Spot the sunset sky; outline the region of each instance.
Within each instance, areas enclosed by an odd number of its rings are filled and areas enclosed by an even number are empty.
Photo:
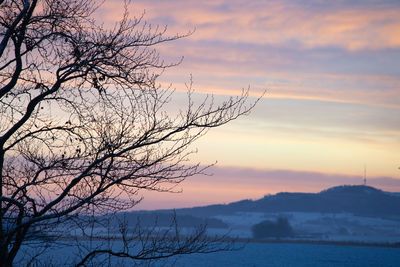
[[[266,94],[250,115],[218,129],[213,129],[194,146],[200,150],[194,159],[206,164],[218,161],[217,166],[209,171],[215,175],[192,177],[176,188],[184,192],[180,194],[145,193],[145,199],[137,208],[174,208],[215,203],[224,203],[248,198],[255,199],[267,194],[283,191],[317,192],[331,186],[346,184],[361,184],[365,165],[367,172],[368,184],[390,191],[400,191],[400,1],[353,0],[347,1],[251,0],[247,1],[227,0],[214,1],[174,0],[165,1],[157,0],[136,1],[130,7],[131,15],[139,16],[145,11],[144,19],[153,24],[168,25],[168,34],[183,33],[195,30],[189,37],[156,47],[167,61],[177,61],[182,55],[185,59],[180,66],[167,70],[159,80],[163,85],[172,83],[177,92],[177,102],[192,74],[195,92],[202,94],[213,94],[223,97],[240,94],[242,88],[250,88],[252,96],[256,97],[266,90]],[[99,11],[107,24],[121,17],[121,0],[107,1]]]

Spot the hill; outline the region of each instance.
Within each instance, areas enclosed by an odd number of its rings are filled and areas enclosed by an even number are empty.
[[[124,214],[133,222],[140,217],[142,222],[152,222],[157,217],[159,222],[166,221],[174,214],[176,214],[176,222],[183,227],[193,227],[206,223],[210,234],[224,234],[228,232],[232,237],[251,238],[257,238],[254,232],[256,225],[266,225],[279,227],[279,222],[284,222],[290,232],[289,240],[296,241],[347,242],[376,243],[388,244],[398,243],[400,239],[400,194],[387,192],[373,187],[362,185],[344,185],[327,189],[317,193],[292,193],[284,192],[273,195],[267,195],[257,200],[244,200],[231,203],[173,210],[137,211]],[[274,237],[274,232],[269,235]],[[166,224],[161,222],[161,226]]]
[[[206,217],[239,212],[307,212],[330,213],[349,213],[358,216],[387,218],[400,217],[400,196],[395,193],[386,192],[369,186],[361,185],[344,185],[327,189],[317,193],[289,193],[285,192],[272,195],[267,195],[258,200],[244,200],[224,205],[214,205],[182,209],[176,210],[177,214],[188,214]]]

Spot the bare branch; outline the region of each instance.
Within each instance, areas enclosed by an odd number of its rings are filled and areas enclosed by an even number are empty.
[[[192,80],[187,86],[187,103],[174,102],[174,90],[161,87],[156,80],[165,70],[180,63],[182,59],[172,62],[166,62],[158,55],[157,46],[188,36],[193,32],[168,36],[167,27],[154,26],[145,22],[142,15],[131,20],[126,1],[121,19],[112,29],[107,29],[93,19],[93,14],[100,4],[93,0],[0,0],[0,151],[0,261],[6,266],[11,266],[16,256],[33,231],[38,228],[45,233],[71,219],[80,220],[89,212],[106,214],[130,209],[141,200],[139,193],[143,190],[166,192],[174,191],[174,187],[188,177],[204,172],[207,167],[190,161],[191,145],[211,128],[218,127],[249,113],[259,99],[250,102],[248,90],[244,90],[240,96],[217,102],[212,95],[194,102],[201,95],[196,95],[192,88]],[[171,247],[159,240],[158,245],[134,255],[126,251],[94,250],[88,253],[81,265],[96,256],[106,254],[140,260],[169,257],[178,254],[219,250],[203,236],[205,232],[200,232],[183,239],[178,235],[172,240],[175,245]]]

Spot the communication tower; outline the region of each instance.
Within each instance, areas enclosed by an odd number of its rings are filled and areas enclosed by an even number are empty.
[[[364,176],[363,183],[364,181],[364,185],[365,187],[367,183],[366,172],[366,165],[364,165]]]

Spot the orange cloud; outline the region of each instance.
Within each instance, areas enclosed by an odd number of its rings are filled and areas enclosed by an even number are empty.
[[[148,192],[144,193],[144,200],[135,209],[152,209],[189,207],[222,203],[228,203],[245,199],[258,199],[268,194],[275,194],[281,192],[307,192],[316,193],[331,187],[346,184],[362,184],[363,169],[360,165],[360,174],[352,176],[336,174],[329,174],[321,172],[307,172],[284,170],[278,170],[266,169],[258,170],[247,168],[237,168],[233,167],[221,168],[215,168],[210,171],[215,174],[209,177],[205,176],[197,176],[189,178],[181,184],[183,191],[181,194],[161,194],[157,192]],[[367,184],[386,191],[395,192],[400,192],[400,180],[393,177],[368,177]]]
[[[164,44],[157,47],[163,57],[175,63],[182,55],[187,58],[180,67],[168,71],[160,80],[167,82],[173,81],[177,88],[184,88],[184,84],[192,72],[200,91],[209,93],[226,94],[238,94],[242,88],[251,85],[253,91],[260,92],[270,88],[269,97],[284,97],[370,104],[396,107],[400,106],[398,95],[400,88],[400,78],[395,74],[378,74],[367,71],[363,73],[359,65],[375,64],[376,58],[370,62],[361,56],[337,64],[335,55],[320,51],[312,52],[314,48],[344,49],[348,55],[340,54],[339,59],[366,51],[400,47],[400,5],[369,4],[354,5],[329,3],[321,4],[316,8],[311,4],[295,3],[291,1],[208,1],[167,1],[153,0],[151,1],[136,1],[130,7],[131,14],[139,15],[146,9],[145,20],[170,26],[168,32],[172,34],[185,32],[196,27],[196,32],[187,39]],[[109,22],[121,17],[122,0],[106,1],[101,11],[102,18]],[[392,64],[379,63],[386,68],[398,68],[387,54],[385,60]]]
[[[294,41],[303,46],[308,48],[326,46],[336,46],[351,50],[391,48],[400,46],[400,15],[400,6],[386,6],[382,5],[370,6],[334,6],[327,4],[317,10],[303,4],[286,1],[247,1],[244,5],[243,1],[157,1],[135,2],[132,10],[147,10],[147,19],[163,23],[159,19],[167,18],[174,22],[168,26],[180,33],[184,28],[193,27],[197,28],[196,34],[191,37],[197,40],[218,40],[226,42],[238,42],[260,44],[272,44],[279,45]],[[105,7],[109,8],[111,14],[116,15],[111,3]]]

